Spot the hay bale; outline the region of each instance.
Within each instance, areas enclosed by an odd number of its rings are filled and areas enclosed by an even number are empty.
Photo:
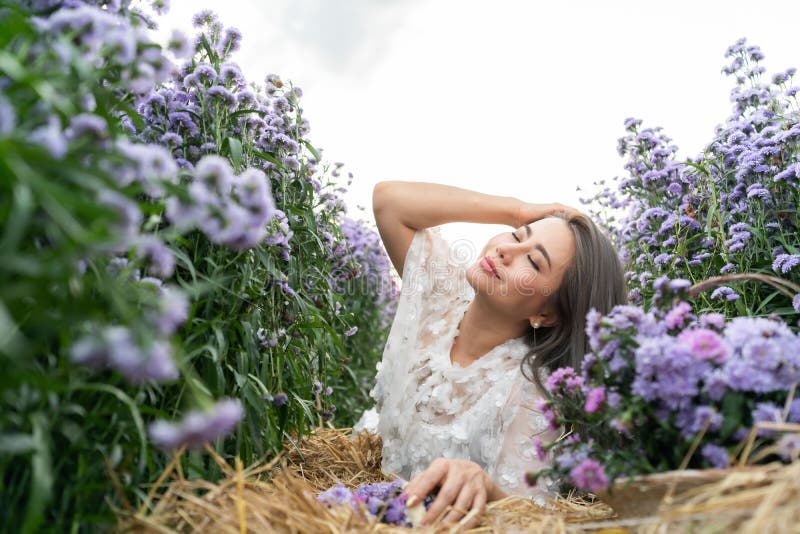
[[[351,440],[350,429],[322,429],[288,446],[284,453],[270,462],[244,468],[238,460],[231,466],[208,449],[223,470],[224,478],[216,483],[185,478],[174,460],[150,491],[147,501],[139,510],[120,510],[118,528],[124,532],[161,533],[205,532],[223,533],[290,532],[404,532],[410,529],[378,523],[375,519],[346,507],[328,508],[315,500],[319,492],[341,482],[352,488],[362,483],[388,480],[380,471],[381,443],[377,436],[362,435]],[[649,516],[632,519],[615,518],[611,508],[598,500],[570,495],[553,500],[549,509],[539,507],[528,499],[514,497],[491,503],[480,517],[480,526],[467,532],[475,533],[524,532],[534,533],[585,532],[701,532],[800,532],[800,461],[789,465],[775,464],[753,467],[745,471],[732,469],[718,481],[667,494],[657,512]],[[433,532],[433,527],[418,531]]]

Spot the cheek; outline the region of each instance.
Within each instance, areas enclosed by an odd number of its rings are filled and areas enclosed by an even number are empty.
[[[514,272],[507,281],[508,291],[512,294],[525,298],[537,295],[541,290],[542,285],[544,281],[542,276],[536,271],[532,269],[522,269]]]

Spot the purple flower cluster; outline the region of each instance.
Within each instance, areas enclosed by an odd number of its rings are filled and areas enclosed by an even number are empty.
[[[360,293],[374,295],[374,304],[383,310],[383,325],[389,324],[393,318],[398,299],[399,290],[395,281],[391,274],[391,264],[384,250],[379,236],[375,229],[367,226],[363,221],[344,216],[339,219],[343,239],[334,247],[332,260],[336,262],[340,275],[337,284],[340,288],[353,283],[360,284]],[[330,243],[335,240],[330,236]]]
[[[608,479],[605,473],[603,466],[596,461],[591,459],[586,459],[571,469],[570,476],[576,487],[583,490],[595,493],[605,489],[608,485]]]
[[[157,447],[166,450],[174,450],[184,446],[196,449],[209,442],[225,436],[232,432],[244,416],[244,410],[239,400],[233,399],[221,399],[208,410],[204,411],[194,410],[189,412],[177,423],[160,420],[150,423],[148,431],[150,438]]]
[[[166,214],[172,223],[181,228],[199,227],[212,242],[234,248],[250,248],[261,243],[267,234],[267,226],[274,214],[275,207],[266,175],[262,171],[252,168],[246,170],[237,176],[227,159],[213,154],[202,158],[194,169],[194,175],[188,189],[190,202],[185,204],[176,197],[168,198]]]
[[[531,480],[546,473],[586,491],[598,492],[616,477],[677,468],[693,441],[702,432],[703,442],[692,464],[701,467],[726,467],[731,461],[727,450],[748,434],[748,428],[761,422],[776,423],[800,421],[800,400],[793,401],[784,417],[788,393],[800,382],[800,336],[778,318],[739,317],[728,321],[718,313],[695,315],[686,301],[679,301],[668,310],[647,312],[634,306],[617,306],[606,316],[593,312],[588,315],[586,330],[592,352],[586,355],[580,374],[569,366],[552,371],[545,384],[552,397],[538,407],[552,429],[572,426],[574,431],[568,438],[551,444],[533,443],[534,452],[543,460],[546,450],[553,452],[553,467],[531,475]],[[684,282],[660,280],[657,285],[664,296],[685,290]],[[757,433],[761,438],[778,439],[779,432],[763,428]],[[675,451],[672,458],[665,451]]]
[[[109,326],[96,333],[89,334],[81,338],[73,344],[69,351],[70,357],[75,363],[97,369],[110,368],[119,372],[132,383],[141,384],[151,381],[161,382],[175,380],[180,376],[174,362],[172,348],[169,343],[163,340],[157,340],[146,343],[140,342],[128,328],[120,326]]]
[[[47,15],[33,19],[38,31],[49,37],[70,36],[70,42],[84,63],[99,69],[117,69],[119,77],[128,90],[136,94],[143,94],[153,89],[155,85],[170,78],[175,70],[175,66],[162,52],[161,48],[155,46],[145,29],[132,24],[130,18],[121,13],[120,2],[111,2],[103,8],[99,5],[91,5],[87,2],[73,1],[53,1],[46,7],[40,2],[33,2],[34,11],[40,12],[59,7]],[[50,48],[57,52],[66,69],[74,49],[61,41]],[[81,120],[82,124],[96,134],[102,131],[94,127],[100,123],[90,117],[94,122]],[[42,47],[49,46],[42,43]]]
[[[383,482],[368,484],[361,484],[352,491],[340,483],[333,487],[322,492],[317,498],[319,502],[332,506],[341,505],[349,505],[356,509],[362,506],[370,514],[380,518],[382,522],[394,525],[412,527],[412,522],[406,513],[406,496],[401,494],[405,483],[401,480],[395,480],[391,482]]]
[[[795,208],[800,200],[800,148],[800,113],[796,105],[795,68],[776,74],[770,84],[763,80],[762,52],[741,39],[727,50],[726,57],[731,61],[722,71],[737,81],[731,95],[733,113],[725,123],[717,128],[713,139],[699,157],[683,162],[676,158],[677,147],[657,128],[642,128],[640,119],[625,120],[626,136],[619,141],[619,153],[626,158],[627,175],[620,180],[616,189],[608,185],[586,202],[598,207],[597,215],[603,220],[603,211],[624,214],[620,221],[608,219],[609,230],[623,249],[623,258],[631,267],[627,274],[632,300],[648,299],[652,294],[651,281],[662,274],[696,280],[739,272],[764,272],[770,268],[780,275],[800,282],[797,268],[800,258],[795,249],[787,250],[786,246],[800,229],[800,216]],[[743,296],[742,291],[722,286],[713,291],[711,304],[720,311],[732,311],[731,303]],[[767,289],[747,288],[757,303],[770,296]],[[779,308],[787,302],[779,296],[772,305]]]

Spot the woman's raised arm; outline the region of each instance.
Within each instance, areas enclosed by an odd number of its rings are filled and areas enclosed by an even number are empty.
[[[401,277],[406,255],[415,234],[417,230],[452,222],[468,222],[494,224],[505,224],[515,227],[529,221],[521,221],[521,211],[527,204],[512,197],[490,195],[446,185],[422,182],[387,181],[376,184],[373,191],[373,209],[379,233],[390,258]]]

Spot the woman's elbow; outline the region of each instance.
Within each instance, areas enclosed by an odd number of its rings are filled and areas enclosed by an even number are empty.
[[[387,205],[391,205],[390,198],[394,187],[397,182],[389,181],[383,181],[376,183],[373,189],[372,201],[373,211],[376,215],[379,211],[383,211]]]

